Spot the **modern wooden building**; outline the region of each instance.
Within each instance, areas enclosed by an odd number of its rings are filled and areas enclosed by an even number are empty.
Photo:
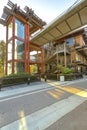
[[[22,72],[26,72],[30,73],[30,69],[32,65],[36,65],[37,67],[37,72],[43,73],[46,71],[55,72],[57,64],[60,64],[66,67],[74,68],[75,72],[86,72],[87,68],[87,35],[86,30],[83,26],[87,25],[87,0],[82,0],[75,4],[65,12],[54,20],[49,24],[43,28],[46,23],[39,18],[34,12],[33,10],[26,6],[23,11],[18,5],[13,3],[10,1],[6,4],[8,5],[4,7],[3,12],[2,18],[0,19],[0,23],[6,26],[6,74],[17,73]],[[34,35],[38,30],[42,30],[40,32],[35,35]],[[43,51],[43,47],[44,49],[46,51]],[[45,63],[45,68],[44,66]]]
[[[0,20],[0,23],[6,26],[6,70],[6,74],[16,73],[25,72],[30,72],[30,66],[33,65],[33,64],[37,66],[37,71],[43,73],[44,69],[43,53],[43,49],[41,47],[30,42],[30,39],[33,33],[34,33],[38,30],[41,30],[46,23],[35,14],[33,10],[26,6],[23,11],[18,5],[13,3],[10,1],[8,1],[7,6],[4,7],[2,17]],[[34,51],[35,52],[33,56],[30,53]]]
[[[73,37],[72,35],[67,38],[63,41],[56,41],[52,43],[48,43],[44,48],[45,52],[45,71],[48,72],[54,73],[58,73],[59,71],[57,67],[57,65],[61,65],[65,67],[72,68],[73,68],[74,72],[79,73],[77,72],[83,73],[87,73],[87,40],[86,42],[87,38],[87,36],[86,38],[87,32],[84,30],[87,28],[85,28],[81,30],[80,33],[73,34]]]

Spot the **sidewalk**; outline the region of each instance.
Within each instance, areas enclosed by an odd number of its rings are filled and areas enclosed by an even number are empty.
[[[47,130],[87,130],[87,101],[84,102],[73,110],[65,115],[60,119],[46,129]]]
[[[31,130],[67,130],[85,130],[87,129],[87,125],[86,121],[87,113],[86,107],[87,101],[87,91],[85,94],[86,97],[79,96],[75,94],[63,99],[64,100],[57,101],[57,102],[50,105],[44,108],[34,112],[30,114],[25,117],[24,116],[24,120],[26,120],[26,124],[28,125],[23,126],[24,129],[28,128]],[[87,79],[82,79],[71,81],[67,81],[61,82],[57,81],[47,80],[47,82],[41,81],[42,82],[38,82],[30,83],[30,85],[25,84],[19,85],[14,86],[3,89],[0,93],[0,99],[6,98],[7,97],[21,94],[26,93],[31,93],[37,91],[43,90],[54,89],[55,85],[60,85],[61,87],[66,86],[70,84],[76,83],[80,81],[84,81],[83,82]],[[14,130],[18,130],[19,126],[20,123],[21,125],[22,119],[19,119],[1,128],[1,130],[7,130],[11,129]],[[77,92],[80,93],[82,92]]]
[[[49,88],[51,88],[53,87],[45,82],[33,82],[35,83],[31,83],[28,85],[29,84],[24,84],[18,85],[7,87],[2,88],[0,92],[0,99],[8,97],[17,95],[30,92],[36,91]]]
[[[31,83],[28,85],[27,83],[25,84],[16,85],[2,88],[0,92],[0,99],[8,97],[17,95],[25,93],[32,92],[44,89],[50,89],[54,88],[53,85],[54,83],[54,87],[56,85],[61,85],[62,86],[75,83],[76,82],[83,80],[81,81],[86,80],[87,80],[86,78],[84,78],[82,79],[70,81],[65,81],[61,82],[63,81],[48,80],[47,81],[47,82],[42,81],[40,82],[35,82]]]

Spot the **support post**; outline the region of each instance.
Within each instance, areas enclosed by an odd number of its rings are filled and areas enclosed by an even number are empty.
[[[8,55],[8,24],[6,27],[6,62],[5,71],[6,76],[7,74],[7,67]]]
[[[43,53],[43,49],[41,47],[41,56],[42,60],[41,67],[41,73],[44,73],[44,58]]]
[[[66,42],[64,42],[64,55],[65,63],[65,67],[67,67],[67,62],[66,59],[67,61],[66,56]]]
[[[58,44],[56,47],[56,53],[57,57],[56,55],[57,61],[57,72],[58,70],[58,62],[59,58],[58,51]],[[58,79],[58,73],[57,75],[57,81]]]
[[[28,72],[29,74],[30,70],[30,45],[29,36],[30,38],[29,29],[29,25],[26,24],[25,27],[25,72]]]
[[[12,24],[13,22],[12,33],[12,72],[14,75],[14,55],[15,51],[14,53],[15,47],[15,17],[13,15]]]

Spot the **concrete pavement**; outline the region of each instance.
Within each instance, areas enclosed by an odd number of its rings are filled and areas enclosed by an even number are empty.
[[[68,83],[72,83],[68,81],[63,82],[51,80],[47,80],[47,82],[43,82],[45,81],[31,83],[28,85],[29,84],[24,84],[12,86],[2,88],[0,92],[0,99],[5,98],[12,96],[18,95],[21,94],[28,92],[38,91],[39,90],[46,89],[50,88],[48,89],[52,88],[51,89],[55,87],[53,87],[54,85],[54,84],[58,85],[64,85]],[[53,84],[50,83],[55,83]]]
[[[1,89],[0,94],[0,99],[5,98],[12,96],[18,95],[21,94],[28,92],[31,92],[44,89],[46,89],[50,88],[48,89],[52,88],[50,89],[55,88],[53,86],[57,85],[62,86],[71,84],[81,81],[87,80],[86,76],[85,78],[77,80],[69,81],[62,81],[64,82],[52,80],[47,80],[47,82],[43,82],[45,81],[30,83],[29,85],[25,84],[18,85],[7,87]]]
[[[80,105],[70,112],[68,113],[60,119],[47,128],[46,130],[87,130],[87,101],[84,102]]]
[[[45,129],[61,118],[65,115],[70,112],[74,109],[79,105],[85,101],[86,101],[86,99],[81,97],[79,97],[75,95],[73,96],[71,96],[68,98],[55,103],[56,104],[53,104],[40,110],[33,113],[32,114],[25,117],[22,112],[22,116],[21,119],[14,122],[8,125],[1,128],[0,130],[19,130],[20,127],[21,129],[22,130],[43,130]],[[65,130],[64,128],[63,130]]]
[[[25,93],[31,92],[43,89],[52,88],[52,86],[44,82],[37,82],[33,83],[28,84],[30,85],[24,84],[18,85],[7,87],[1,89],[0,94],[0,99],[5,98],[12,96],[19,95]]]
[[[83,91],[78,91],[73,95],[67,98],[57,102],[40,110],[33,113],[25,117],[22,112],[22,116],[21,119],[16,121],[1,128],[0,129],[1,130],[7,130],[11,129],[14,130],[16,129],[17,130],[21,129],[26,130],[30,129],[31,130],[45,130],[43,129],[52,130],[87,130],[86,120],[87,110],[86,112],[87,95],[87,91],[86,89]],[[14,95],[23,93],[28,91],[31,92],[40,90],[45,89],[51,89],[55,87],[59,87],[59,88],[64,90],[65,92],[65,87],[62,86],[69,85],[75,83],[87,81],[86,77],[85,79],[80,79],[79,81],[65,82],[52,81],[48,81],[48,83],[43,82],[39,82],[34,84],[30,84],[29,86],[25,85],[23,88],[23,86],[19,86],[15,89],[10,89],[6,91],[4,90],[0,93],[1,97],[0,97],[1,99],[4,98]],[[81,119],[82,121],[83,119],[82,124],[81,123]],[[80,127],[81,124],[82,127]],[[67,90],[70,88],[66,89]],[[7,91],[7,96],[6,94]],[[12,91],[12,95],[11,93]],[[84,109],[84,113],[83,111]],[[71,117],[71,121],[70,119]],[[75,117],[75,121],[74,119]],[[65,120],[65,124],[64,122]],[[70,93],[70,90],[69,91]],[[76,115],[78,116],[75,116]]]

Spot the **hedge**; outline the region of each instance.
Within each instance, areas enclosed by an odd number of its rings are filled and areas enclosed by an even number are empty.
[[[28,82],[28,78],[29,78],[31,83],[32,82],[40,81],[40,75],[38,74],[34,75],[24,74],[16,74],[12,75],[6,76],[0,79],[1,88],[2,87],[9,86],[19,84],[27,83]]]
[[[47,79],[56,80],[60,81],[60,76],[64,76],[65,80],[65,81],[69,81],[81,78],[83,78],[83,75],[78,73],[74,73],[76,74],[47,74]]]

